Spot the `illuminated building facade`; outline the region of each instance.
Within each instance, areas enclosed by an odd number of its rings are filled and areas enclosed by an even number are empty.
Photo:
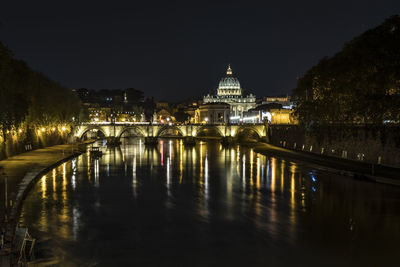
[[[269,104],[277,104],[281,105],[283,109],[292,109],[294,104],[291,100],[289,96],[285,96],[287,97],[265,97],[262,103],[262,105]]]
[[[270,114],[268,117],[268,121],[272,124],[283,124],[294,125],[298,124],[298,120],[296,116],[295,115],[294,110],[281,108],[283,109],[272,109],[270,110]]]
[[[195,112],[195,123],[221,124],[229,122],[230,106],[229,104],[223,103],[209,103],[207,104],[202,104]]]
[[[225,103],[229,104],[230,108],[230,122],[237,122],[242,121],[243,117],[243,113],[248,111],[248,110],[256,107],[256,97],[252,94],[246,95],[248,96],[243,96],[243,92],[240,84],[238,79],[233,76],[232,70],[229,65],[225,76],[220,80],[218,88],[215,95],[206,95],[203,100],[204,104],[211,103]]]

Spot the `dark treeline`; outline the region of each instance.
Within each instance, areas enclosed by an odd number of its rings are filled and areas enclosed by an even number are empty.
[[[306,125],[343,124],[366,124],[381,125],[386,122],[399,122],[400,116],[400,16],[394,16],[389,18],[381,25],[362,34],[346,44],[342,50],[330,58],[324,58],[315,66],[310,69],[299,81],[293,95],[297,102],[297,113],[301,122]]]
[[[81,105],[77,96],[69,89],[64,87],[48,78],[44,74],[34,71],[23,61],[15,59],[10,51],[4,44],[0,43],[0,136],[2,143],[2,150],[9,139],[18,139],[18,142],[33,143],[37,137],[39,130],[45,135],[49,131],[57,132],[66,129],[73,120],[78,120]]]

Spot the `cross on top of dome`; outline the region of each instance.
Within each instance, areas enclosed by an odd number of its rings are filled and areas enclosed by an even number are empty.
[[[232,70],[230,66],[230,64],[228,64],[228,68],[226,73],[228,74],[226,75],[232,75]]]

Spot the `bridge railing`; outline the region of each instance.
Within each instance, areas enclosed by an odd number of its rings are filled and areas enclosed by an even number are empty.
[[[184,125],[190,126],[188,125],[195,126],[235,126],[235,125],[239,126],[246,125],[264,125],[264,123],[242,123],[244,122],[238,123],[175,123],[171,122],[167,123],[151,122],[114,122],[116,123],[108,122],[83,122],[79,124],[82,125],[119,125],[123,126],[132,125],[142,126],[149,125],[170,126],[186,126]]]

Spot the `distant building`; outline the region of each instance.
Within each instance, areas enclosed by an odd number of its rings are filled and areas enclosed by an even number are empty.
[[[195,117],[196,111],[198,107],[199,106],[189,106],[185,108],[184,111],[188,116],[188,122],[193,123],[195,123]]]
[[[195,123],[205,123],[210,124],[223,123],[227,123],[229,122],[230,110],[230,105],[226,103],[209,103],[205,104],[202,104],[195,112]]]
[[[245,123],[262,123],[266,121],[271,121],[271,115],[270,110],[273,109],[282,109],[282,105],[277,103],[271,103],[267,104],[257,105],[257,107],[253,109],[251,109],[246,112],[244,112],[242,122]]]
[[[156,103],[156,108],[159,109],[169,109],[169,103],[165,101],[159,101],[157,102]]]
[[[128,88],[123,90],[119,89],[115,89],[89,90],[85,88],[81,88],[76,90],[73,90],[81,100],[85,109],[87,109],[90,121],[105,122],[127,122],[144,121],[144,112],[153,113],[154,108],[151,105],[153,100],[145,102],[142,91],[132,88]]]
[[[203,100],[204,104],[213,103],[225,103],[229,105],[230,109],[230,121],[234,123],[239,122],[243,119],[243,113],[248,111],[248,110],[256,107],[256,97],[252,94],[246,95],[248,96],[243,96],[243,92],[238,79],[232,75],[232,70],[229,65],[225,76],[221,79],[215,95],[209,95],[204,96]]]
[[[278,104],[282,105],[282,108],[287,109],[292,109],[293,107],[293,103],[290,98],[290,96],[285,96],[287,97],[265,97],[262,102],[262,105],[274,104]]]
[[[294,110],[288,109],[271,109],[270,111],[269,120],[271,124],[298,124],[298,120],[295,115],[294,112]]]
[[[164,101],[159,101],[155,103],[155,108],[153,118],[153,122],[164,123],[175,122],[176,120],[174,116],[174,115],[177,110],[177,109],[174,105],[170,105],[168,102]]]
[[[184,113],[185,115],[185,122],[188,123],[195,123],[195,111],[198,109],[202,102],[202,100],[195,99],[191,99],[178,103],[176,106],[178,114],[179,113]],[[179,119],[175,116],[178,122]]]
[[[89,117],[90,121],[95,122],[101,122],[110,121],[112,111],[111,108],[105,107],[99,107],[101,106],[97,104],[93,104],[88,107],[89,115]]]
[[[157,109],[154,116],[153,117],[153,122],[166,123],[173,122],[175,121],[175,117],[173,116],[169,110],[170,109],[160,108],[162,109]]]

